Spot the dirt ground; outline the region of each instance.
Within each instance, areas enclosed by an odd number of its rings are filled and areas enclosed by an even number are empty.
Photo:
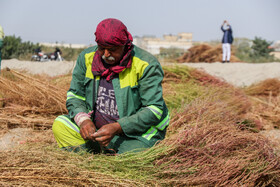
[[[74,67],[75,63],[76,62],[62,61],[54,61],[40,62],[24,61],[20,61],[16,59],[11,59],[9,60],[2,60],[1,69],[8,68],[12,69],[17,70],[25,71],[32,74],[46,74],[50,76],[56,76],[71,73]]]
[[[184,65],[205,70],[205,71],[211,75],[213,75],[225,80],[225,81],[239,87],[248,86],[270,78],[279,78],[280,80],[280,63],[276,62],[266,63],[254,63],[256,64],[250,63],[223,63],[217,62],[215,63],[184,63]]]

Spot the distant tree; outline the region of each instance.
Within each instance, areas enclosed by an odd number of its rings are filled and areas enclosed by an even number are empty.
[[[258,38],[260,37],[255,37],[254,41],[253,39],[253,44],[251,48],[252,48],[252,53],[250,54],[251,58],[257,60],[257,61],[261,59],[261,61],[265,60],[266,61],[272,60],[275,58],[269,53],[274,51],[274,49],[268,47],[273,43],[271,42],[269,42],[264,39]]]
[[[3,41],[3,50],[2,48],[3,59],[7,59],[16,58],[18,55],[18,50],[21,43],[21,39],[20,37],[10,36],[6,36]]]
[[[34,44],[31,42],[22,42],[22,39],[13,35],[14,36],[6,36],[3,41],[3,47],[2,51],[3,59],[19,58],[21,56],[31,53],[33,53],[34,49],[38,47],[40,45],[38,44]]]

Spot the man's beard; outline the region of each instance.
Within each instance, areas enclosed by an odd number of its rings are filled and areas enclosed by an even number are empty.
[[[107,60],[111,61],[115,61],[115,58],[113,56],[105,57],[105,55],[102,55],[102,59],[106,61]]]

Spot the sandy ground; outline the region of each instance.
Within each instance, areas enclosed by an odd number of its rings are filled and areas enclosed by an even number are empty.
[[[184,65],[188,65],[188,66],[205,70],[205,71],[211,75],[213,75],[225,80],[225,81],[239,87],[248,86],[270,78],[276,78],[280,79],[280,63],[276,62],[266,63],[258,63],[254,64],[250,63],[223,63],[217,62],[215,63],[184,63]]]
[[[32,132],[32,129],[24,128],[14,128],[16,129],[11,129],[1,137],[0,138],[0,151],[3,151],[8,150],[17,146],[18,145],[25,143],[25,142],[29,136]]]
[[[76,62],[58,61],[36,62],[28,61],[20,61],[16,59],[13,59],[9,60],[2,60],[1,69],[7,68],[7,67],[11,69],[25,71],[32,74],[46,74],[50,76],[56,76],[71,73],[74,67],[75,63]]]
[[[217,62],[215,63],[184,63],[179,65],[184,65],[205,70],[209,74],[216,76],[238,87],[249,86],[255,83],[271,78],[280,78],[280,63],[276,62],[266,63],[259,63],[255,64],[249,63],[223,63]],[[33,74],[46,74],[52,76],[62,75],[64,74],[71,73],[74,67],[75,62],[69,62],[65,61],[61,62],[54,61],[42,62],[20,61],[16,59],[9,60],[2,60],[2,69],[7,67],[11,69],[23,70]]]

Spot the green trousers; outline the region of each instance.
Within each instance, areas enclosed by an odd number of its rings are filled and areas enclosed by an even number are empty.
[[[70,119],[68,115],[61,115],[56,118],[53,124],[52,128],[54,135],[59,147],[66,150],[71,151],[77,152],[81,150],[85,150],[89,152],[96,153],[104,153],[115,154],[115,153],[119,154],[130,151],[136,152],[138,151],[142,151],[150,147],[150,146],[139,140],[130,138],[126,136],[115,136],[111,141],[107,147],[101,147],[98,142],[89,141],[82,138],[80,134],[80,128],[76,125],[74,121]]]

